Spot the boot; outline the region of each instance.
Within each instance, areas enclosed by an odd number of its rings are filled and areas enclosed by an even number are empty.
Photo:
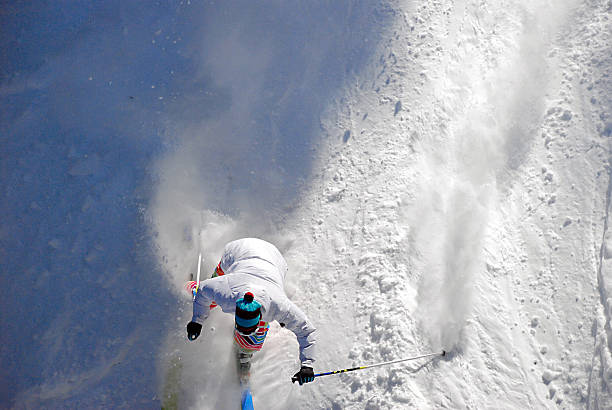
[[[250,376],[250,371],[252,354],[244,353],[240,352],[238,356],[239,366],[239,375],[241,383],[248,383]]]

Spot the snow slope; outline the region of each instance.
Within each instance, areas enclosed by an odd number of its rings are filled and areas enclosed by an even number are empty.
[[[463,2],[447,3],[393,3],[394,20],[370,63],[327,108],[321,122],[323,139],[308,191],[277,236],[272,235],[285,251],[291,266],[293,297],[320,327],[320,370],[329,370],[447,349],[450,357],[326,378],[300,389],[285,382],[298,364],[279,345],[291,336],[276,328],[254,371],[256,402],[267,408],[440,408],[608,408],[609,404],[608,285],[603,237],[607,225],[610,82],[609,3]],[[281,371],[267,364],[273,357]]]
[[[349,132],[352,138],[330,145],[301,220],[297,219],[298,238],[307,238],[308,250],[296,250],[299,271],[317,271],[319,280],[298,279],[298,288],[306,289],[302,301],[318,301],[307,310],[321,326],[325,368],[341,368],[446,348],[452,352],[447,359],[351,374],[309,386],[305,398],[322,408],[555,408],[610,408],[609,280],[605,239],[609,201],[610,2],[565,3],[503,2],[465,2],[407,5],[394,27],[394,34],[378,52],[380,58],[331,110],[327,131],[331,136]]]
[[[333,370],[447,349],[449,356],[325,377],[301,388],[288,382],[299,366],[293,334],[274,325],[252,369],[256,408],[396,409],[405,408],[611,408],[612,349],[611,318],[612,271],[608,224],[610,206],[611,4],[610,0],[502,0],[311,2],[298,6],[281,2],[192,2],[138,5],[115,2],[10,5],[0,16],[2,55],[0,90],[1,197],[0,408],[130,407],[233,408],[237,389],[231,355],[231,317],[216,311],[197,343],[186,342],[184,326],[192,314],[181,285],[195,269],[199,249],[205,254],[204,273],[211,272],[226,241],[242,236],[258,236],[276,243],[290,264],[287,292],[319,328],[319,357],[315,371]]]

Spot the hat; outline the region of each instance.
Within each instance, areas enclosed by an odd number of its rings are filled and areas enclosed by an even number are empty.
[[[261,317],[261,304],[254,300],[254,296],[251,292],[247,292],[243,297],[236,302],[235,321],[236,329],[242,333],[246,334],[250,334],[256,329]]]

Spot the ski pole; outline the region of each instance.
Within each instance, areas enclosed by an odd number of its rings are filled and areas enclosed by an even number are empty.
[[[197,274],[196,285],[194,289],[193,290],[193,299],[195,300],[199,286],[200,278],[201,264],[202,256],[200,252],[199,254],[198,261]]]
[[[401,362],[415,360],[428,357],[437,356],[445,356],[447,351],[443,350],[439,353],[432,353],[413,357],[384,362],[368,365],[352,368],[333,371],[323,373],[315,374],[314,377],[318,377],[323,376],[343,373],[370,368],[383,366]],[[300,380],[296,377],[292,377],[292,382],[294,383]]]

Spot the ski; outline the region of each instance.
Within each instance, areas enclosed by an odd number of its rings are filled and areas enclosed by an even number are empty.
[[[241,398],[241,409],[244,410],[254,410],[252,394],[249,387],[247,386],[243,388]]]
[[[252,355],[236,351],[236,355],[238,368],[238,373],[239,381],[241,389],[241,410],[254,410],[253,397],[250,388],[250,362]]]

